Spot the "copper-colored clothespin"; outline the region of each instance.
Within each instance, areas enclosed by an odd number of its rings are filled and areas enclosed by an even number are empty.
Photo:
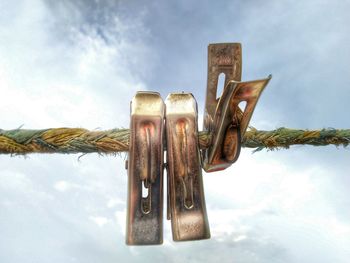
[[[241,78],[241,67],[242,63],[241,54],[241,45],[237,43],[225,43],[221,44],[210,44],[208,48],[208,72],[207,89],[203,130],[207,131],[211,134],[212,138],[211,144],[208,149],[203,150],[203,168],[208,172],[212,172],[225,169],[235,162],[239,156],[241,145],[241,141],[245,133],[255,107],[261,93],[271,78],[271,76],[265,79],[246,82],[240,82]],[[223,93],[221,97],[217,98],[218,78],[221,73],[225,73],[225,81]],[[243,101],[247,102],[245,108],[241,110],[238,104]]]
[[[227,43],[225,44],[210,44],[208,50],[208,77],[207,92],[204,119],[204,130],[211,135],[211,142],[208,148],[202,151],[202,157],[199,149],[197,119],[197,104],[191,93],[171,93],[166,100],[166,114],[165,118],[166,132],[168,188],[168,219],[171,219],[173,239],[177,241],[206,239],[210,237],[210,233],[206,210],[201,168],[208,172],[223,170],[236,161],[239,156],[242,140],[257,102],[261,93],[270,80],[271,76],[265,79],[246,82],[241,82],[241,45],[237,43]],[[130,245],[162,244],[163,170],[163,133],[165,106],[159,94],[154,92],[138,92],[131,102],[131,130],[128,163],[128,208],[126,242]],[[218,80],[221,73],[225,74],[225,82],[222,97],[217,96]],[[247,102],[242,110],[240,102]]]
[[[129,245],[142,245],[161,244],[163,241],[163,184],[163,147],[164,105],[163,101],[158,92],[137,92],[131,103],[130,146],[128,160],[128,203],[127,220],[126,243]]]
[[[198,141],[197,112],[197,104],[191,93],[171,93],[165,101],[166,107],[166,127],[167,149],[168,198],[168,219],[171,219],[173,238],[175,241],[196,240],[210,238],[210,233],[207,216],[205,202],[202,178],[200,156]]]

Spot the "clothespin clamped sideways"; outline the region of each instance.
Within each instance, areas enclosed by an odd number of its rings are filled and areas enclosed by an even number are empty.
[[[265,79],[245,82],[241,82],[241,67],[242,63],[241,54],[241,45],[238,43],[221,43],[219,44],[210,44],[208,48],[208,78],[203,130],[208,132],[212,135],[212,140],[208,149],[203,150],[203,169],[207,172],[213,172],[225,169],[237,160],[239,156],[241,147],[241,143],[259,97],[271,78],[271,75]],[[223,94],[217,99],[218,80],[221,73],[225,74],[225,81]],[[246,104],[245,108],[240,110],[239,103],[245,101]]]
[[[208,147],[200,152],[199,145],[197,121],[198,117],[196,101],[191,93],[173,93],[169,95],[164,103],[159,94],[155,92],[137,92],[131,103],[131,129],[128,162],[128,201],[126,243],[130,245],[144,245],[161,244],[163,240],[163,168],[167,166],[167,202],[168,206],[167,218],[171,220],[173,239],[177,241],[197,240],[210,238],[210,233],[203,188],[202,167],[207,173],[225,169],[238,159],[242,141],[258,99],[271,78],[271,76],[264,79],[245,82],[241,82],[242,63],[241,50],[241,45],[237,43],[225,43],[223,44],[210,44],[208,48],[208,78],[204,119],[204,130],[211,136],[211,141]],[[225,82],[222,96],[217,97],[218,81],[220,73],[225,74]],[[166,166],[163,160],[165,146],[166,144]],[[240,102],[246,102],[245,106],[241,108]]]

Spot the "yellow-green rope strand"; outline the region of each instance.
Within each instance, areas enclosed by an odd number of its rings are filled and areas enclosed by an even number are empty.
[[[128,151],[129,145],[129,129],[115,129],[103,131],[91,131],[80,128],[52,128],[54,129],[34,130],[19,129],[13,130],[0,130],[0,154],[11,154],[48,153],[90,153],[95,152],[105,154],[109,154]],[[257,151],[264,149],[269,149],[288,148],[292,145],[307,145],[322,146],[326,145],[347,146],[350,142],[350,129],[333,129],[311,130],[302,130],[283,128],[270,131],[263,131],[250,128],[246,133],[243,140],[243,147],[253,148]],[[199,132],[199,142],[201,148],[207,148],[210,142],[210,134],[203,132]]]
[[[243,143],[243,147],[254,148],[256,152],[265,148],[271,150],[281,148],[288,148],[293,145],[303,145],[324,146],[328,145],[343,146],[345,147],[349,145],[350,141],[350,129],[332,129],[332,128],[317,130],[304,130],[284,128],[279,128],[275,130],[269,131],[258,130],[251,127],[249,131],[247,131],[244,137]]]

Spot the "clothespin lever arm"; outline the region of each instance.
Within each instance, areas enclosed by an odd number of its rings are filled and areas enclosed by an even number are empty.
[[[271,76],[264,79],[245,82],[241,82],[232,80],[228,82],[224,89],[222,96],[219,98],[214,116],[206,119],[207,123],[205,123],[207,129],[212,135],[212,142],[208,149],[203,151],[204,162],[203,167],[207,172],[212,172],[225,169],[228,167],[238,159],[240,152],[242,138],[243,138],[246,131],[259,97],[271,78]],[[240,103],[246,101],[246,105],[243,110],[239,106]]]

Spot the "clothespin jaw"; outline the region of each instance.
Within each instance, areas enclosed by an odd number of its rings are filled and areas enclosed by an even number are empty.
[[[201,161],[198,140],[197,113],[197,104],[192,94],[188,93],[171,93],[165,101],[166,107],[166,127],[167,149],[168,198],[168,219],[171,219],[173,238],[176,241],[197,240],[210,238],[210,232],[206,210],[201,169]]]
[[[259,97],[271,78],[271,76],[265,79],[246,82],[240,82],[241,78],[241,67],[242,63],[241,54],[241,45],[236,43],[227,43],[225,44],[211,44],[208,48],[208,78],[203,130],[209,132],[212,137],[211,145],[206,149],[202,151],[203,157],[203,167],[206,172],[212,172],[222,170],[228,167],[238,159],[240,153],[241,143]],[[217,95],[218,78],[221,73],[225,73],[225,84],[223,93],[220,98]],[[239,103],[245,101],[246,103],[245,109],[240,109]]]
[[[128,159],[128,201],[127,220],[126,243],[129,245],[144,245],[161,244],[163,241],[163,152],[164,116],[164,103],[159,94],[155,92],[137,92],[131,103],[131,124],[130,145]]]

